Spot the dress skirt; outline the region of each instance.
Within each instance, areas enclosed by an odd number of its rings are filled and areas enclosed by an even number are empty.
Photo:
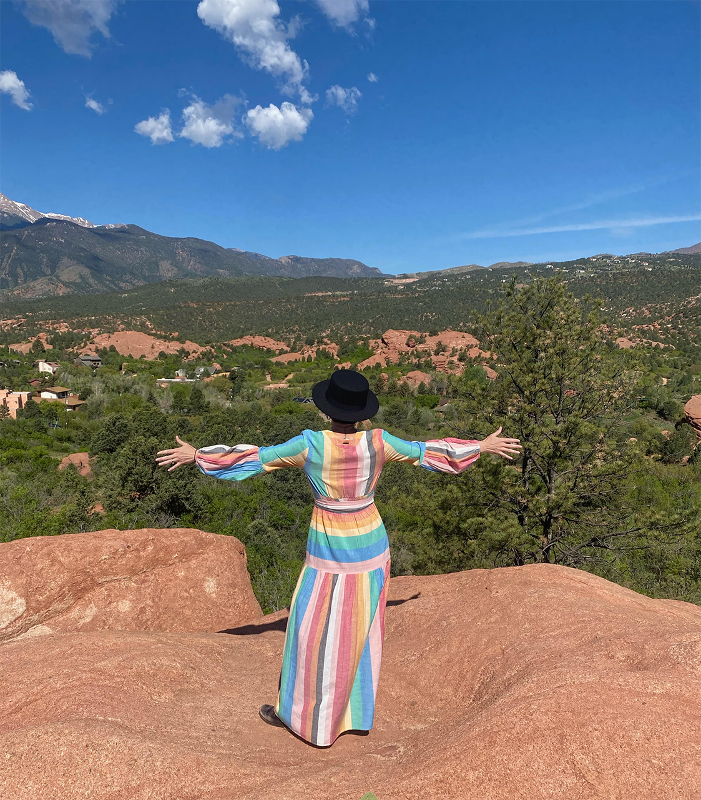
[[[285,642],[279,695],[275,710],[280,719],[294,732],[313,745],[330,746],[340,734],[348,730],[370,730],[373,725],[376,692],[378,686],[384,634],[384,615],[390,570],[385,528],[373,504],[369,509],[354,513],[335,513],[316,508],[310,529],[307,562],[300,575],[292,600]],[[320,568],[324,554],[324,566],[334,569]],[[343,561],[331,562],[340,555]],[[351,571],[359,567],[365,571]]]

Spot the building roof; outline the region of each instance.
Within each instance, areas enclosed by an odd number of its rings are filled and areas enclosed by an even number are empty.
[[[55,386],[53,387],[48,387],[42,390],[42,391],[46,392],[57,393],[69,392],[70,391],[67,387]]]

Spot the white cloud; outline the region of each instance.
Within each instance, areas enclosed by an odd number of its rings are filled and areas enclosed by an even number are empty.
[[[89,96],[86,96],[85,107],[90,109],[94,111],[99,115],[105,114],[106,110],[103,105]]]
[[[157,118],[152,117],[140,122],[136,125],[134,130],[139,134],[150,138],[153,145],[158,145],[173,142],[174,138],[172,132],[169,109],[165,109]]]
[[[333,24],[347,29],[351,29],[353,24],[366,15],[369,9],[368,0],[316,0],[319,6]],[[371,28],[374,27],[374,20],[372,20]]]
[[[14,71],[7,70],[0,72],[0,92],[9,94],[14,104],[25,110],[31,110],[32,104],[28,102],[30,94],[26,88],[24,82],[18,78],[17,74]]]
[[[56,42],[67,53],[90,57],[92,49],[90,38],[94,31],[101,33],[106,39],[110,37],[108,23],[120,0],[23,0],[23,13],[32,24],[47,28],[52,34]]]
[[[288,26],[278,19],[280,9],[276,0],[201,0],[197,9],[198,15],[205,25],[216,30],[235,44],[247,62],[254,68],[266,71],[283,81],[282,90],[288,95],[299,94],[302,102],[309,104],[315,100],[303,84],[308,76],[308,65],[290,47],[287,40],[293,36],[297,28],[297,21]]]
[[[506,230],[485,230],[462,234],[460,238],[467,239],[513,237],[538,234],[592,230],[609,229],[613,232],[619,233],[634,228],[664,224],[668,224],[684,222],[701,221],[701,214],[694,214],[690,215],[646,217],[623,220],[619,219],[604,220],[587,223],[566,224],[557,226],[525,228]]]
[[[301,141],[313,117],[312,109],[306,108],[297,108],[293,103],[283,102],[280,108],[272,104],[267,108],[263,108],[259,105],[247,112],[245,119],[247,125],[251,133],[259,138],[260,142],[269,148],[277,150],[285,146],[291,141]]]
[[[370,72],[367,76],[367,80],[372,83],[376,83],[379,79],[378,78],[374,73]]]
[[[345,89],[339,85],[335,85],[326,90],[326,97],[328,105],[336,105],[342,109],[347,114],[353,114],[357,111],[358,105],[358,100],[362,97],[362,93],[355,87]]]
[[[234,127],[233,118],[237,106],[241,103],[240,99],[227,93],[223,98],[210,107],[200,99],[193,95],[191,104],[184,109],[183,114],[184,126],[177,136],[188,139],[194,144],[200,144],[207,148],[220,147],[228,136],[242,137],[242,133]]]

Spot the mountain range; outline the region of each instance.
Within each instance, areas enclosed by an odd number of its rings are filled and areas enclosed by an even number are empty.
[[[258,253],[223,247],[212,242],[191,237],[181,238],[161,236],[134,225],[121,224],[97,225],[85,219],[40,212],[0,194],[0,298],[35,298],[75,293],[92,294],[126,289],[163,280],[206,277],[273,276],[294,277],[383,277],[383,272],[356,260],[337,258],[314,258],[291,255],[277,259]]]
[[[380,270],[353,259],[335,258],[316,258],[292,255],[274,258],[255,252],[223,247],[213,242],[192,237],[178,238],[159,235],[132,224],[115,223],[96,225],[87,219],[50,212],[43,213],[0,194],[0,300],[27,299],[69,294],[93,294],[124,290],[165,280],[211,277],[276,276],[294,278],[316,277],[361,278],[386,278]],[[446,269],[402,274],[399,278],[417,279],[442,275],[447,277],[486,268],[475,263]],[[513,269],[530,265],[527,261],[492,263],[487,269]],[[701,243],[670,253],[692,254],[701,252]]]
[[[11,230],[25,227],[42,218],[70,221],[83,227],[90,228],[98,227],[87,219],[49,212],[40,212],[25,204],[14,201],[0,193],[0,230]],[[110,224],[102,226],[110,228],[119,226],[119,224]]]

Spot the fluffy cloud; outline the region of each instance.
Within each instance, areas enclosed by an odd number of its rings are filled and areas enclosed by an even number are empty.
[[[235,111],[241,100],[227,93],[220,101],[210,106],[194,95],[191,104],[184,109],[183,114],[184,125],[178,136],[189,139],[193,144],[200,144],[207,148],[220,147],[224,142],[226,136],[242,137],[242,133],[234,127],[233,119]]]
[[[89,96],[86,96],[85,103],[85,107],[90,109],[94,111],[99,115],[105,114],[106,110],[103,105]]]
[[[197,9],[198,15],[205,25],[214,29],[234,43],[248,63],[254,68],[264,70],[283,81],[282,89],[287,95],[299,94],[302,102],[309,104],[315,100],[303,84],[308,76],[308,65],[290,47],[287,40],[294,35],[295,25],[286,26],[278,19],[280,8],[276,0],[201,0]]]
[[[358,105],[358,100],[363,96],[356,86],[346,89],[338,85],[335,85],[326,90],[326,97],[328,105],[337,105],[347,114],[353,114],[357,111]]]
[[[14,71],[7,70],[0,72],[0,92],[9,94],[14,104],[25,110],[30,110],[33,106],[28,101],[30,94],[26,88],[24,82],[18,78],[17,74]]]
[[[149,137],[153,145],[165,144],[174,141],[171,125],[170,113],[168,108],[157,117],[151,117],[138,123],[135,127],[135,132],[141,135]]]
[[[90,38],[94,31],[101,33],[104,37],[109,38],[108,23],[120,0],[23,0],[23,13],[32,24],[47,28],[52,34],[57,44],[63,48],[65,52],[90,57],[92,49]]]
[[[375,20],[367,18],[367,14],[370,9],[370,5],[367,0],[316,0],[319,7],[330,20],[333,24],[350,30],[355,22],[364,17],[371,28],[375,28]]]
[[[374,73],[370,72],[367,76],[367,80],[372,83],[376,83],[379,79],[378,78]]]
[[[293,103],[283,102],[279,108],[272,103],[268,108],[264,108],[259,105],[247,112],[245,120],[251,134],[257,136],[260,142],[270,149],[279,150],[291,141],[300,141],[305,133],[313,117],[311,109],[303,107],[297,108]]]
[[[334,24],[347,29],[351,28],[353,24],[366,15],[369,9],[368,0],[317,0],[318,4],[329,19]]]

